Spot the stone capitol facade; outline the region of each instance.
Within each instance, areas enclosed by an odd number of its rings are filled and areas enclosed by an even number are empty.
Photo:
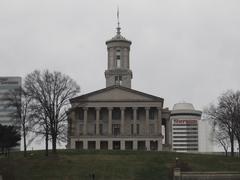
[[[132,72],[130,68],[130,64],[129,57],[131,42],[121,35],[119,23],[118,24],[116,36],[106,42],[108,54],[108,66],[105,72],[106,84],[106,88],[101,89],[93,92],[70,99],[71,107],[68,113],[68,139],[67,148],[72,149],[92,149],[125,150],[154,150],[159,151],[171,149],[171,136],[170,111],[166,108],[163,107],[164,99],[155,96],[131,89]]]

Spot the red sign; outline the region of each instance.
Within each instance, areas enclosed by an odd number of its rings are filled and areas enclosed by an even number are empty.
[[[186,120],[174,119],[174,124],[197,124],[197,120]]]

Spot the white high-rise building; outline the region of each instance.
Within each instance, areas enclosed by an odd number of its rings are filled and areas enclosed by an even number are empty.
[[[173,109],[170,116],[172,135],[172,149],[173,151],[182,152],[198,152],[199,150],[199,135],[198,131],[199,127],[199,121],[201,117],[202,112],[194,109],[193,105],[189,103],[178,103],[173,106]]]
[[[0,124],[5,125],[11,125],[12,123],[11,124],[12,119],[11,114],[12,111],[16,111],[17,110],[12,107],[8,107],[6,106],[8,102],[7,97],[7,93],[8,93],[13,90],[21,87],[21,77],[0,77]]]

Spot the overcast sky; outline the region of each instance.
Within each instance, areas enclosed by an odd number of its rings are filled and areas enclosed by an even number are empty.
[[[132,41],[130,60],[131,68],[133,72],[132,88],[141,91],[165,98],[165,107],[173,108],[174,103],[185,101],[193,103],[196,108],[201,109],[217,98],[223,92],[228,89],[240,89],[240,0],[235,0],[103,0],[0,0],[0,76],[24,76],[36,69],[45,69],[61,71],[76,80],[81,87],[81,95],[105,87],[105,81],[104,72],[107,67],[107,52],[105,41],[115,36],[117,22],[116,17],[117,4],[120,9],[120,20],[123,36]]]

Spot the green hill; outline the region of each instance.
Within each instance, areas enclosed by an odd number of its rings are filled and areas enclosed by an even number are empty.
[[[0,173],[5,174],[9,179],[24,180],[80,180],[90,180],[90,174],[95,173],[95,180],[150,180],[163,180],[168,179],[172,168],[175,164],[176,156],[189,167],[192,171],[240,171],[240,158],[235,158],[213,155],[188,154],[168,152],[155,152],[133,151],[72,151],[60,150],[57,156],[44,157],[44,151],[34,151],[30,157],[30,154],[27,158],[23,158],[22,153],[17,153],[11,154],[9,159],[0,156]]]

